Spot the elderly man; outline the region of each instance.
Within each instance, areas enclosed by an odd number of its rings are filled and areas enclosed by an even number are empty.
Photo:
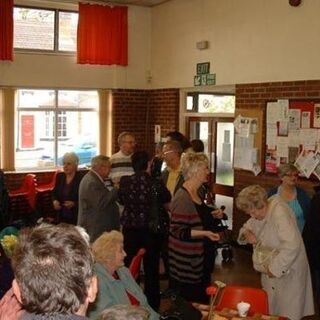
[[[180,163],[182,151],[182,148],[179,142],[171,140],[172,141],[167,141],[163,147],[163,158],[167,166],[163,172],[162,171],[161,177],[167,188],[170,192],[173,197],[176,192],[182,185],[184,181],[182,174],[180,170]]]
[[[97,280],[94,274],[94,260],[88,243],[77,227],[70,225],[42,225],[34,228],[25,229],[20,232],[19,239],[12,261],[15,277],[12,286],[14,294],[24,310],[21,310],[10,290],[0,303],[0,319],[7,320],[19,319],[24,320],[65,320],[76,320],[87,319],[85,315],[89,304],[95,300],[97,292]]]
[[[129,132],[122,132],[118,137],[118,143],[120,150],[116,153],[111,156],[111,161],[112,167],[110,177],[115,184],[119,184],[120,178],[123,176],[132,175],[134,172],[132,166],[131,160],[131,156],[135,150],[136,143],[135,138],[133,134]]]
[[[80,184],[79,191],[79,202],[78,225],[84,227],[88,233],[92,242],[104,232],[114,230],[120,230],[120,222],[119,209],[116,202],[117,198],[117,190],[114,188],[108,188],[105,184],[105,180],[109,175],[111,168],[111,164],[109,158],[103,155],[99,155],[94,157],[91,162],[92,168],[83,178]]]

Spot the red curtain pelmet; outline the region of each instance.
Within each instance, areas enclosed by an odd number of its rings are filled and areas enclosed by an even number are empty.
[[[13,0],[0,0],[0,60],[13,60]]]
[[[113,64],[125,66],[128,64],[128,8],[123,6],[117,6],[113,7],[91,4],[85,4],[79,3],[79,19],[78,26],[77,49],[77,62],[80,64],[92,64],[111,65]]]

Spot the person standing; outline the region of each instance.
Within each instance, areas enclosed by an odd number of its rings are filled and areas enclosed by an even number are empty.
[[[211,246],[220,239],[219,233],[213,232],[208,225],[208,215],[212,215],[212,219],[218,224],[223,216],[222,210],[212,210],[205,205],[198,192],[200,186],[207,181],[209,172],[208,165],[208,159],[205,154],[189,152],[183,156],[181,167],[185,181],[182,186],[176,193],[171,204],[171,219],[169,239],[169,288],[175,290],[180,294],[188,301],[207,302],[206,288],[210,285],[211,276],[214,258],[209,256],[207,240],[211,242]]]
[[[131,156],[135,150],[136,144],[135,138],[133,134],[129,132],[122,132],[118,137],[118,143],[120,150],[116,153],[112,155],[110,159],[111,163],[111,168],[110,177],[115,185],[119,184],[121,176],[133,175],[134,171],[132,167]]]
[[[104,232],[114,230],[120,230],[120,222],[119,209],[116,202],[118,193],[116,188],[110,188],[105,185],[105,180],[109,175],[111,168],[109,157],[103,155],[99,155],[91,159],[92,169],[84,176],[80,184],[79,193],[79,206],[78,225],[84,227],[88,233],[92,242]]]
[[[167,141],[163,147],[163,158],[167,166],[161,174],[161,178],[169,191],[173,197],[177,190],[181,187],[184,182],[183,176],[181,172],[180,165],[182,150],[180,143],[176,141]]]
[[[82,175],[77,171],[79,162],[79,158],[74,152],[70,152],[63,155],[63,172],[59,172],[56,177],[55,185],[52,193],[53,203],[54,210],[57,212],[57,217],[58,223],[67,223],[76,225],[77,221],[78,209],[79,185],[82,178]]]
[[[299,176],[299,172],[297,168],[292,164],[284,164],[279,167],[278,174],[282,181],[281,185],[277,187],[270,190],[268,194],[269,197],[277,193],[289,206],[292,210],[296,218],[297,223],[300,233],[302,233],[304,227],[307,214],[309,210],[310,203],[310,199],[306,192],[301,188],[297,186]]]
[[[163,241],[166,241],[167,231],[162,231],[162,229],[169,228],[169,218],[167,212],[163,207],[165,203],[169,203],[171,199],[170,193],[166,188],[161,181],[151,177],[151,163],[148,153],[140,150],[132,155],[132,163],[135,173],[131,176],[125,176],[120,179],[119,198],[120,203],[124,205],[124,209],[121,218],[121,223],[123,228],[124,242],[124,249],[127,254],[125,261],[128,267],[132,259],[137,253],[140,248],[145,248],[146,252],[143,260],[144,264],[145,280],[144,285],[145,293],[151,306],[156,310],[158,310],[160,303],[159,263],[160,259],[160,251]]]
[[[270,314],[275,314],[287,317],[292,320],[300,320],[302,317],[314,314],[314,306],[310,272],[305,249],[304,244],[292,211],[279,195],[275,195],[268,199],[266,191],[260,185],[253,185],[243,189],[236,199],[236,204],[238,208],[250,216],[250,218],[243,226],[240,230],[238,241],[241,244],[252,244],[254,248],[253,259],[253,265],[256,270],[261,273],[261,282],[263,289],[268,293],[269,309]],[[259,256],[259,249],[261,254],[264,254],[267,258],[260,259],[254,257]]]

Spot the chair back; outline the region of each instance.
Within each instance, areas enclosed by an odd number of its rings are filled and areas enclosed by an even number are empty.
[[[32,174],[27,174],[24,179],[23,182],[22,187],[25,191],[27,194],[27,199],[30,206],[33,210],[36,208],[36,188],[37,184],[36,179],[36,175]]]
[[[37,192],[41,193],[50,192],[54,189],[56,181],[56,178],[59,172],[61,172],[60,168],[59,170],[58,168],[53,174],[51,179],[49,183],[39,184],[37,185],[36,190]]]
[[[134,279],[137,280],[140,274],[141,264],[141,263],[146,251],[144,248],[140,248],[136,256],[134,256],[130,264],[129,269]]]
[[[217,310],[221,310],[224,308],[237,309],[237,304],[242,301],[249,303],[251,306],[248,315],[251,316],[258,313],[267,315],[269,314],[268,299],[267,293],[263,289],[247,287],[235,286],[226,286],[222,292],[221,297],[216,307]]]

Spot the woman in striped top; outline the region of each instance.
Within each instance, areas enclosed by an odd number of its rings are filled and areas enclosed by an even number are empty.
[[[212,245],[212,241],[219,241],[219,235],[209,230],[207,223],[209,215],[213,221],[217,221],[223,217],[223,213],[221,209],[213,211],[204,204],[198,193],[199,187],[207,180],[209,172],[208,167],[208,160],[205,154],[201,153],[190,153],[185,154],[182,160],[181,168],[185,181],[183,185],[176,193],[172,201],[171,208],[171,220],[169,242],[169,255],[170,275],[169,284],[170,288],[179,292],[186,300],[204,302],[207,300],[205,293],[205,289],[210,283],[210,279],[211,271],[208,265],[209,260],[213,261],[215,257],[210,257],[206,256],[206,241],[210,240]]]

